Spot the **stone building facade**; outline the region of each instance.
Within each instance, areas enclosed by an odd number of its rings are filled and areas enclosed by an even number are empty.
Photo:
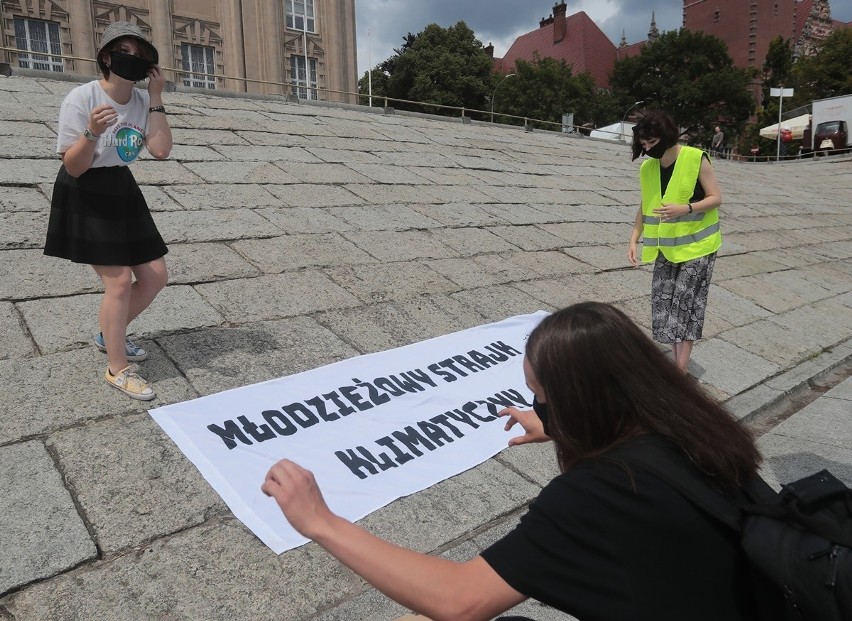
[[[139,26],[151,39],[157,48],[168,79],[176,84],[194,88],[221,89],[259,94],[295,94],[302,98],[357,103],[357,69],[354,0],[121,0],[0,0],[1,59],[14,67],[66,72],[95,76],[100,74],[93,60],[101,34],[108,24],[115,21],[130,21]]]

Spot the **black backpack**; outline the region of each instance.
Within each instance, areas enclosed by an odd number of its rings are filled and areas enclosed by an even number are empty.
[[[750,563],[755,601],[762,621],[852,621],[852,490],[826,470],[784,485],[777,493],[757,475],[745,488],[743,502],[734,502],[714,489],[669,450],[654,443],[643,443],[617,452],[619,457],[654,474],[677,490],[694,504],[726,526],[740,533],[742,548]]]

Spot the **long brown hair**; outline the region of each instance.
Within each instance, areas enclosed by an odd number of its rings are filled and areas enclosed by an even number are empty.
[[[761,458],[751,432],[678,369],[648,337],[623,313],[610,305],[596,302],[584,302],[562,309],[545,318],[532,332],[526,346],[527,360],[545,394],[548,410],[549,432],[555,443],[560,467],[563,473],[578,461],[596,456],[629,438],[644,433],[655,432],[678,446],[719,489],[732,492],[757,470]]]

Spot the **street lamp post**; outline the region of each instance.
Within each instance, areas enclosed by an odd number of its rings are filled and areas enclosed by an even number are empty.
[[[628,109],[625,113],[622,120],[620,129],[621,139],[626,141],[625,134],[625,124],[626,118],[632,109],[641,104],[645,102],[644,100],[639,100],[641,101],[637,101],[632,105]]]
[[[509,78],[515,76],[515,73],[509,73],[498,83],[494,90],[492,94],[491,103],[491,107],[490,120],[492,124],[494,121],[494,98],[496,95],[497,90],[504,81]]]

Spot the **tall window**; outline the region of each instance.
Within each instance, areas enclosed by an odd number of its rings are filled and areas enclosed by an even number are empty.
[[[291,79],[293,83],[293,93],[302,99],[318,99],[317,82],[317,59],[313,58],[307,58],[308,62],[309,76],[306,70],[305,56],[291,55],[290,57]]]
[[[22,68],[64,72],[64,67],[62,58],[46,55],[46,53],[61,54],[61,45],[59,35],[59,23],[16,17],[14,19],[15,36],[17,48],[21,51],[18,55],[19,65]]]
[[[286,24],[287,28],[300,31],[316,32],[315,25],[314,0],[286,0]]]
[[[214,48],[209,46],[194,45],[186,43],[181,43],[181,51],[183,70],[188,73],[183,73],[183,85],[195,88],[216,89],[215,78]]]

